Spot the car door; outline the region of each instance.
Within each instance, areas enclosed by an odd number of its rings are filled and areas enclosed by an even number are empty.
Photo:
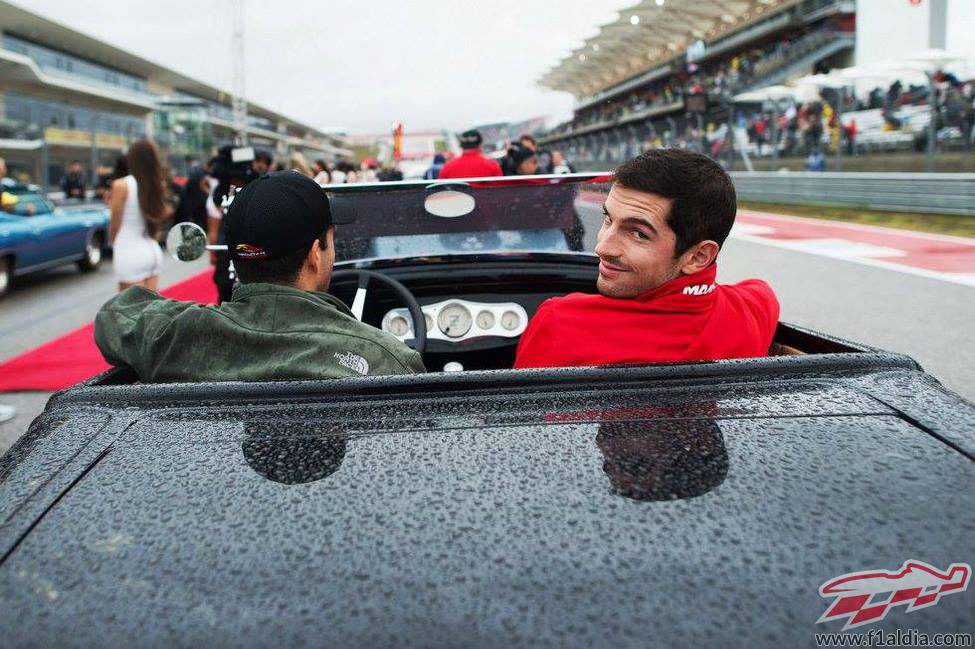
[[[5,213],[0,213],[0,254],[13,256],[15,260],[15,272],[20,269],[35,265],[39,255],[38,237],[35,233],[28,217]]]
[[[84,232],[77,232],[82,228],[79,223],[55,209],[52,203],[38,193],[26,193],[20,195],[14,212],[25,217],[36,240],[31,256],[32,265],[46,264],[57,260],[80,256],[84,249]]]
[[[61,252],[63,257],[79,258],[84,254],[90,232],[99,222],[99,215],[83,207],[79,207],[68,209],[58,207],[53,209],[49,231],[50,238]]]

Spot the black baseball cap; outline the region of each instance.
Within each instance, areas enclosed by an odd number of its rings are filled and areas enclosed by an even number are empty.
[[[536,155],[536,152],[520,144],[513,144],[508,150],[508,154],[516,167],[526,160]]]
[[[299,173],[289,170],[264,174],[247,184],[235,196],[228,209],[225,228],[228,251],[233,258],[244,260],[275,259],[301,249],[306,249],[332,225],[329,201],[321,187],[311,179]]]
[[[464,132],[459,136],[460,146],[465,149],[475,148],[480,146],[482,143],[482,137],[478,130],[474,129],[471,129]]]

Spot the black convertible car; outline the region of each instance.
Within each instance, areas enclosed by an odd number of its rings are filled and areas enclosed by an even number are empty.
[[[330,188],[341,247],[334,289],[363,319],[423,349],[429,375],[294,382],[140,385],[122,368],[58,394],[0,463],[0,641],[5,646],[815,646],[822,633],[973,632],[975,597],[968,587],[975,550],[975,408],[925,373],[909,358],[781,323],[769,357],[691,364],[511,371],[517,338],[541,300],[571,291],[593,291],[597,270],[592,248],[606,176],[559,177]]]

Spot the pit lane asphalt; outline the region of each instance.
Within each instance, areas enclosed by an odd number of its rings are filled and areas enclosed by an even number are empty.
[[[778,248],[739,239],[729,239],[719,260],[719,281],[728,283],[751,277],[765,278],[775,289],[782,306],[781,319],[877,347],[908,354],[945,385],[970,400],[975,400],[975,367],[969,334],[975,318],[975,288],[812,254]],[[72,266],[22,281],[16,289],[0,302],[0,359],[8,358],[91,321],[100,304],[116,292],[109,264],[105,264],[97,273],[80,277]],[[0,452],[4,452],[26,429],[32,419],[43,410],[49,393],[0,394],[0,402],[18,407],[18,417],[0,425]],[[203,270],[205,263],[181,264],[167,259],[161,283],[162,287]],[[586,243],[591,251],[594,244],[591,235]]]

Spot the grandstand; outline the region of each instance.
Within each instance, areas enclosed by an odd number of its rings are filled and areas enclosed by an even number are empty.
[[[750,169],[749,157],[800,157],[809,169],[824,168],[823,154],[836,153],[836,169],[842,155],[927,151],[929,170],[934,151],[975,147],[972,65],[962,62],[954,74],[948,61],[964,60],[945,49],[944,30],[945,13],[933,5],[905,4],[889,22],[879,18],[886,4],[868,3],[874,25],[868,30],[857,23],[857,3],[838,0],[703,0],[691,3],[668,0],[644,0],[625,10],[540,79],[541,86],[572,93],[578,99],[573,118],[544,134],[540,141],[551,149],[560,149],[581,168],[610,166],[651,147],[674,146],[702,151],[732,164],[737,153]],[[855,50],[857,39],[904,24],[925,22],[928,50],[917,50],[923,59],[871,60]],[[867,64],[851,67],[855,55]]]
[[[621,13],[616,21],[601,27],[599,33],[560,62],[540,79],[541,86],[572,93],[578,101],[572,120],[554,127],[541,141],[550,148],[563,150],[576,162],[608,163],[629,157],[649,146],[682,146],[720,153],[729,128],[738,126],[732,101],[736,95],[798,76],[853,64],[856,4],[849,0],[704,0],[690,4],[664,0],[644,0]]]

